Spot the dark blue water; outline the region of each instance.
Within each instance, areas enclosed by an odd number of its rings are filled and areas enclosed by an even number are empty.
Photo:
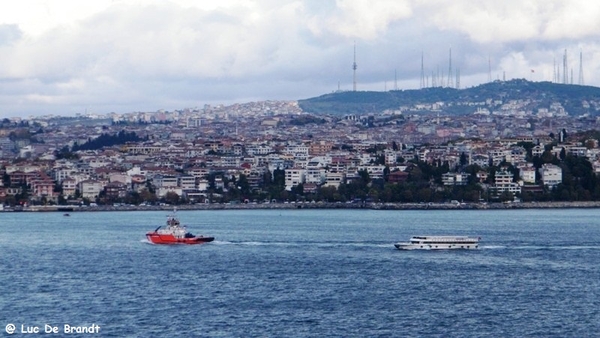
[[[144,233],[164,223],[166,212],[72,213],[70,218],[58,213],[0,213],[0,337],[8,324],[42,327],[47,324],[63,328],[64,324],[79,326],[99,325],[101,337],[304,337],[599,337],[600,326],[600,210],[421,211],[315,210],[251,210],[247,211],[179,211],[180,220],[194,233],[216,236],[214,243],[192,246],[158,246],[145,243]],[[393,243],[420,234],[453,234],[482,236],[482,249],[476,251],[395,251]]]

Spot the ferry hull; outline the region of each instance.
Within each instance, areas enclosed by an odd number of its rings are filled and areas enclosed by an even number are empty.
[[[474,250],[478,249],[478,244],[462,245],[455,245],[439,244],[435,245],[425,244],[397,243],[393,245],[399,250]]]
[[[407,242],[399,242],[394,244],[395,247],[400,250],[471,250],[478,249],[480,237],[454,236],[414,236]]]
[[[170,234],[149,233],[145,235],[150,243],[157,244],[199,244],[211,242],[214,240],[214,237],[203,237],[203,236],[187,238],[177,238]]]

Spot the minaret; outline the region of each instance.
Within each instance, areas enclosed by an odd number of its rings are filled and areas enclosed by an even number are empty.
[[[356,60],[356,46],[354,42],[354,60],[352,68],[353,68],[353,91],[357,92],[356,91],[357,89],[356,82],[356,71],[357,67]]]

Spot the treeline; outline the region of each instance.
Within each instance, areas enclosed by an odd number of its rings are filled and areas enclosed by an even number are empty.
[[[474,111],[473,107],[452,103],[477,102],[487,99],[506,101],[511,100],[533,100],[543,102],[542,106],[546,107],[553,102],[560,102],[567,111],[574,115],[595,111],[596,108],[584,108],[581,102],[586,101],[598,101],[600,97],[600,89],[596,87],[575,85],[560,84],[548,82],[535,82],[522,79],[515,79],[508,81],[495,81],[468,88],[458,89],[443,87],[433,87],[409,90],[392,90],[383,92],[367,91],[343,91],[297,101],[303,111],[311,113],[340,115],[351,114],[378,113],[388,109],[396,109],[400,106],[410,106],[418,104],[430,104],[441,101],[447,103],[444,108],[447,113],[456,114],[466,114]]]
[[[130,142],[136,142],[147,141],[149,137],[141,138],[134,132],[128,132],[123,130],[118,133],[113,135],[105,133],[94,139],[89,138],[88,141],[80,145],[76,141],[73,145],[71,149],[72,152],[83,150],[95,150],[100,149],[104,147],[109,147],[117,145],[121,145]]]
[[[563,174],[563,182],[554,188],[545,187],[539,183],[535,185],[524,185],[523,192],[515,195],[509,192],[497,193],[493,189],[496,173],[503,170],[511,173],[515,182],[519,179],[519,169],[506,162],[484,168],[474,165],[463,165],[455,170],[470,174],[465,185],[443,186],[442,175],[451,171],[447,163],[435,163],[434,165],[415,159],[409,161],[406,182],[389,182],[390,171],[387,167],[382,178],[373,179],[367,171],[358,171],[358,178],[335,187],[320,187],[313,191],[306,190],[303,184],[294,187],[289,191],[285,189],[285,170],[279,169],[265,173],[259,180],[259,186],[252,187],[248,177],[242,174],[238,176],[229,176],[221,172],[215,172],[208,175],[209,188],[205,196],[213,203],[279,201],[277,202],[295,201],[353,202],[358,203],[374,202],[391,203],[441,203],[453,200],[464,202],[498,202],[511,201],[519,197],[523,202],[534,201],[600,201],[600,181],[594,172],[591,164],[586,158],[568,155],[562,156],[551,156],[548,150],[542,156],[533,158],[534,166],[539,167],[545,163],[552,163],[561,167]],[[152,185],[148,184],[148,193],[133,193],[125,198],[114,200],[103,198],[96,201],[101,204],[118,202],[135,203],[148,202],[152,203],[163,202],[174,204],[194,202],[204,202],[204,200],[191,201],[174,193],[169,193],[162,199],[157,199]],[[477,173],[486,173],[487,178],[482,182],[478,179]],[[217,183],[218,178],[223,185]]]
[[[451,171],[446,163],[433,165],[415,159],[410,161],[405,182],[389,182],[390,171],[386,168],[383,179],[374,179],[365,171],[359,171],[359,178],[342,184],[338,187],[320,187],[313,191],[305,191],[303,183],[289,190],[285,190],[285,172],[281,170],[266,173],[259,189],[250,189],[247,177],[240,175],[237,179],[224,177],[224,184],[229,189],[214,189],[213,181],[216,174],[212,174],[210,193],[217,197],[212,201],[221,202],[252,200],[258,201],[269,200],[286,201],[309,200],[332,202],[390,202],[394,203],[445,202],[453,200],[465,202],[488,202],[511,201],[518,198],[524,201],[600,201],[600,181],[594,172],[591,164],[586,158],[568,155],[563,158],[548,155],[548,150],[540,157],[533,158],[536,167],[540,168],[544,163],[551,163],[559,166],[562,170],[563,182],[554,188],[550,188],[539,183],[532,185],[523,185],[521,193],[513,194],[509,192],[498,193],[493,189],[497,172],[506,171],[512,174],[514,183],[519,180],[519,169],[506,162],[484,168],[474,165],[464,165],[456,170],[470,174],[465,185],[444,186],[442,180],[442,175]],[[482,182],[478,179],[477,173],[486,173],[487,178]]]
[[[496,172],[507,171],[513,174],[513,182],[519,179],[519,169],[507,163],[482,168],[477,165],[464,165],[456,169],[470,174],[465,185],[443,186],[442,175],[450,171],[447,163],[438,163],[434,165],[414,159],[409,161],[406,180],[402,182],[389,182],[390,171],[387,167],[382,178],[373,179],[367,171],[358,171],[358,177],[337,187],[321,187],[310,191],[302,184],[294,187],[289,191],[285,189],[285,170],[279,169],[264,173],[260,179],[258,187],[252,186],[248,177],[242,174],[238,176],[229,176],[222,172],[213,172],[208,177],[209,187],[205,197],[213,203],[279,201],[310,201],[366,203],[370,202],[393,203],[441,203],[455,200],[463,202],[497,202],[512,201],[516,197],[525,202],[534,201],[600,201],[600,181],[594,172],[591,164],[586,158],[568,155],[562,156],[548,156],[546,151],[542,157],[534,157],[535,166],[540,166],[545,163],[552,163],[561,166],[563,182],[552,189],[539,184],[522,186],[523,192],[515,195],[509,192],[495,193],[493,188]],[[120,202],[131,204],[164,202],[174,204],[205,202],[204,198],[197,200],[190,200],[171,192],[159,200],[156,196],[155,187],[148,181],[146,187],[139,192],[133,191],[123,198],[110,198],[103,193],[95,202],[99,204],[110,204]],[[481,183],[476,174],[485,172],[488,178]],[[65,203],[64,199],[59,199],[59,203]]]

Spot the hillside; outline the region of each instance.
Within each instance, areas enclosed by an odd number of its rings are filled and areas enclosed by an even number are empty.
[[[402,107],[413,107],[417,105],[426,105],[444,101],[444,112],[452,114],[466,114],[474,112],[478,107],[468,103],[481,103],[487,100],[506,102],[513,100],[527,100],[531,101],[528,109],[547,108],[553,103],[560,103],[570,115],[580,115],[586,113],[597,115],[600,111],[600,88],[590,86],[570,85],[547,82],[533,82],[521,79],[507,81],[496,81],[465,89],[458,89],[437,87],[414,90],[401,90],[384,92],[362,91],[354,92],[350,91],[328,94],[313,98],[299,100],[300,107],[306,112],[320,114],[332,114],[336,115],[380,113],[385,110],[396,110]]]

